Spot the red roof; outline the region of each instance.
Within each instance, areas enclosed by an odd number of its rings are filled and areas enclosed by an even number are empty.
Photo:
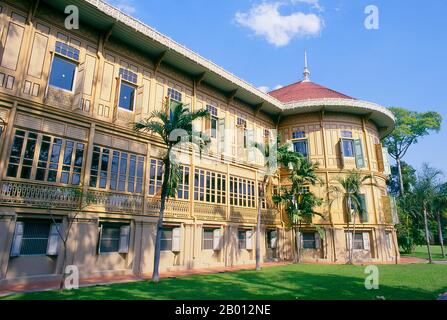
[[[355,99],[348,96],[328,88],[322,86],[317,84],[310,81],[300,81],[270,92],[269,94],[283,103],[287,103],[295,101],[299,101],[315,99],[337,98],[350,99]]]

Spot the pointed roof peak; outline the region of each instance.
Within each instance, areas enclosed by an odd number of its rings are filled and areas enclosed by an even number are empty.
[[[304,54],[304,68],[303,75],[304,77],[302,81],[305,82],[309,82],[310,80],[310,72],[308,68],[307,53],[307,51],[305,51]]]

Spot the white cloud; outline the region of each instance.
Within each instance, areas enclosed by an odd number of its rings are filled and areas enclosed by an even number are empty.
[[[284,46],[290,43],[293,38],[298,37],[315,36],[319,35],[323,26],[323,22],[320,17],[315,14],[306,14],[302,12],[295,12],[289,15],[283,15],[278,11],[282,4],[278,2],[273,3],[264,3],[253,6],[247,13],[237,12],[235,16],[235,20],[239,25],[250,29],[258,36],[264,37],[271,44],[278,47]]]
[[[279,85],[275,86],[272,90],[270,87],[266,86],[262,86],[258,87],[259,90],[265,93],[267,93],[273,90],[275,90],[279,89],[283,87],[282,85]]]
[[[298,4],[302,3],[310,5],[310,6],[319,11],[324,11],[324,7],[319,3],[319,0],[291,0],[292,4]]]
[[[136,8],[133,4],[133,0],[112,0],[114,1],[108,0],[109,3],[116,7],[120,10],[128,14],[132,14],[136,12]]]
[[[268,86],[262,86],[258,87],[259,90],[265,93],[269,92],[269,90],[270,90]]]

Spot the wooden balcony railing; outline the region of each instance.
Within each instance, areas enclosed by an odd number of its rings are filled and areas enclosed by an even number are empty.
[[[31,183],[4,181],[1,182],[0,201],[1,204],[13,206],[29,206],[43,208],[53,208],[74,209],[79,207],[82,194],[77,188],[72,188]]]
[[[194,205],[194,214],[197,218],[207,220],[226,220],[226,208],[228,208],[224,205],[219,205],[211,204],[196,202]]]
[[[89,206],[97,210],[103,210],[106,212],[126,212],[131,213],[142,214],[143,206],[143,196],[135,195],[121,194],[108,192],[96,191],[90,190],[87,199]]]
[[[0,185],[0,205],[11,206],[19,206],[43,208],[55,208],[75,210],[81,208],[83,194],[80,188],[75,188],[49,185],[30,182],[2,181]],[[89,189],[85,196],[86,206],[84,204],[82,210],[112,213],[123,213],[158,216],[160,208],[160,198],[145,197],[141,195],[125,194]],[[227,221],[227,206],[223,205],[194,202],[194,216],[199,219],[213,221]],[[190,201],[169,199],[166,203],[165,216],[172,218],[191,218]],[[257,209],[230,206],[230,221],[252,223],[256,223]],[[261,213],[262,224],[275,224],[281,221],[279,212],[275,209],[263,209]]]

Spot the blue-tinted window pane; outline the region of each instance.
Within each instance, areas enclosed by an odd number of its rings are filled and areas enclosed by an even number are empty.
[[[131,86],[124,83],[121,83],[120,91],[119,106],[120,107],[124,109],[132,111],[133,109],[134,104],[134,100],[135,88]]]
[[[343,156],[346,157],[354,157],[353,144],[353,140],[349,140],[345,139],[343,141],[342,139],[343,149]]]
[[[73,87],[73,83],[76,69],[76,65],[70,62],[65,59],[55,56],[53,60],[50,77],[50,85],[52,86],[71,91]]]
[[[305,138],[305,132],[303,131],[296,131],[295,133],[294,131],[292,135],[293,139],[304,138]]]
[[[309,156],[308,155],[307,141],[303,140],[304,141],[297,141],[293,143],[294,149],[294,151],[300,153],[305,157]]]

